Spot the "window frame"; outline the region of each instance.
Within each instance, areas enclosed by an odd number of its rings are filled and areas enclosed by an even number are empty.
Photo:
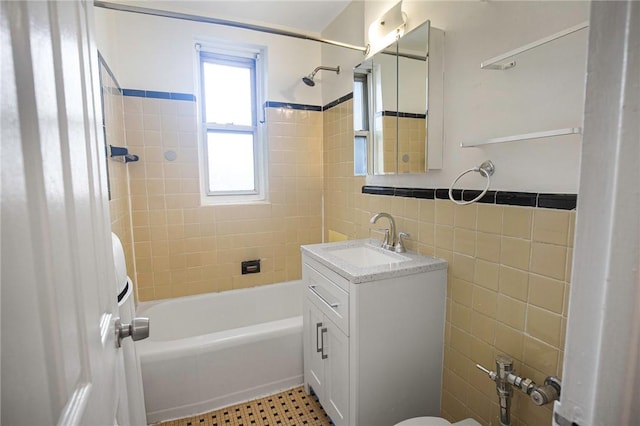
[[[240,204],[267,201],[267,169],[266,138],[264,126],[264,117],[257,116],[261,111],[264,116],[264,94],[266,71],[266,48],[261,46],[254,46],[225,42],[221,43],[200,42],[196,44],[196,80],[198,87],[196,92],[201,94],[197,104],[198,114],[199,140],[202,204]],[[247,67],[251,72],[252,121],[251,125],[238,125],[231,123],[219,123],[207,122],[204,74],[205,63],[214,63]],[[211,191],[209,179],[209,150],[208,136],[211,132],[224,133],[253,134],[253,158],[254,190]]]
[[[365,129],[357,130],[354,129],[354,176],[364,176],[368,175],[370,168],[371,148],[371,132],[370,128],[372,121],[372,107],[370,101],[372,99],[371,86],[371,73],[367,72],[356,71],[354,74],[354,82],[361,82],[363,86],[362,95],[362,102],[361,107],[362,115],[361,119]],[[356,170],[356,163],[355,159],[356,155],[355,151],[356,143],[356,138],[364,138],[365,142],[365,169],[364,173],[358,173]]]

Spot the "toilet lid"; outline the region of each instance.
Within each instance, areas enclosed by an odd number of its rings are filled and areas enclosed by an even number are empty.
[[[438,417],[418,417],[405,420],[395,425],[396,426],[480,426],[480,424],[473,419],[469,418],[453,424],[442,418]]]
[[[451,423],[444,419],[439,417],[417,417],[415,418],[407,419],[395,425],[396,426],[451,426]]]
[[[470,418],[454,423],[453,426],[482,426],[477,421],[471,418]]]

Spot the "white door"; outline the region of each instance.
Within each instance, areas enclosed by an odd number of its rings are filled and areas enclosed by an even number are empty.
[[[308,386],[312,387],[314,391],[322,402],[324,390],[324,360],[322,357],[322,341],[323,313],[311,302],[305,297],[303,304],[304,308],[304,312],[303,316],[305,363],[304,367],[305,383],[308,392]]]
[[[323,406],[325,410],[336,426],[348,425],[349,418],[349,338],[331,321],[325,318],[325,324],[323,329],[326,330],[323,351],[325,354],[325,387],[324,396],[326,401]]]
[[[91,2],[1,1],[1,106],[2,131],[1,160],[2,291],[1,308],[2,387],[1,423],[7,425],[39,425],[72,424],[97,426],[114,424],[117,396],[114,315],[117,310],[109,226],[104,146],[96,118],[100,108],[96,50],[93,38],[93,6]]]
[[[640,386],[640,186],[640,54],[640,1],[628,1],[591,2],[589,45],[580,181],[572,278],[561,396],[555,407],[554,422],[560,425],[640,425],[640,407],[638,393]]]

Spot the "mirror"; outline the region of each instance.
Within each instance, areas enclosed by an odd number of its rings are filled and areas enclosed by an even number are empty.
[[[438,169],[442,167],[443,118],[442,104],[444,31],[429,26],[431,22],[427,21],[383,50],[371,56],[354,69],[354,86],[355,174],[392,175],[399,174],[424,173],[430,169]]]

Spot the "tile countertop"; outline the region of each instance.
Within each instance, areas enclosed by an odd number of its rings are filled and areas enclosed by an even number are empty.
[[[380,248],[381,242],[375,239],[366,239],[362,240],[351,240],[340,242],[324,243],[301,246],[301,252],[326,266],[354,284],[384,279],[398,277],[447,268],[447,261],[436,257],[423,255],[410,251],[396,254],[408,259],[404,261],[374,266],[359,267],[331,253],[336,250],[358,247],[364,245],[384,253],[396,253]]]

